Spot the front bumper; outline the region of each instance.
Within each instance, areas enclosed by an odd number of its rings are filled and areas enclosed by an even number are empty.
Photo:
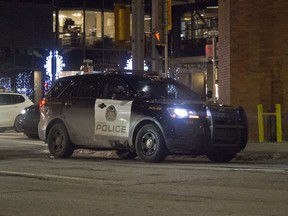
[[[166,138],[166,144],[167,148],[171,154],[175,153],[206,154],[210,152],[222,152],[237,153],[244,149],[246,146],[248,138],[248,125],[246,115],[244,111],[241,107],[232,109],[228,107],[225,108],[216,106],[218,107],[207,107],[207,116],[206,120],[202,119],[201,121],[195,121],[190,124],[182,124],[182,126],[177,126],[175,125]]]

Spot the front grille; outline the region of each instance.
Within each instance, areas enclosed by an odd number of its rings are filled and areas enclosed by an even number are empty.
[[[234,109],[231,109],[220,108],[216,109],[211,109],[211,113],[214,125],[237,125],[240,123],[240,119],[238,110]]]
[[[231,143],[238,143],[240,140],[241,134],[239,129],[235,129],[221,128],[222,129],[215,128],[214,131],[214,143],[228,144]]]
[[[211,116],[211,125],[213,129],[213,140],[214,144],[237,144],[242,143],[245,139],[245,132],[246,128],[244,124],[243,116],[240,115],[239,109],[231,107],[209,107],[210,112]]]

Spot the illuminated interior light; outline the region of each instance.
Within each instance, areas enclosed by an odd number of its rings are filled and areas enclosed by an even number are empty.
[[[73,13],[72,16],[81,17],[83,15],[80,13]]]

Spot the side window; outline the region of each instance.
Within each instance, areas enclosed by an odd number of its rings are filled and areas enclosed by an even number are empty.
[[[65,88],[62,92],[58,97],[60,99],[66,99],[71,97],[72,98],[77,96],[77,92],[78,88],[77,87],[79,86],[79,82],[75,81],[77,80],[71,79],[67,86]]]
[[[19,95],[13,95],[14,99],[14,101],[13,99],[14,103],[18,104],[16,103],[22,103],[26,100],[25,99],[23,96]]]
[[[100,86],[101,78],[97,76],[86,76],[88,77],[84,77],[84,78],[79,86],[78,95],[78,97],[91,98],[97,98],[99,94],[100,90]]]
[[[74,79],[66,78],[68,79],[63,79],[59,80],[56,82],[48,93],[47,96],[48,97],[55,99],[59,97],[60,97],[67,88],[67,87],[72,85],[73,87],[74,83]]]
[[[0,94],[0,105],[7,105],[12,104],[12,99],[10,94]]]
[[[122,100],[129,100],[130,98],[128,90],[124,83],[120,80],[116,78],[108,78],[110,79],[106,79],[102,89],[101,98],[109,99]]]

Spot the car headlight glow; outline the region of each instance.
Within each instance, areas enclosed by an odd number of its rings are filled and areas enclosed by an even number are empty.
[[[179,108],[168,108],[168,111],[171,117],[174,118],[199,118],[199,117],[196,112],[191,110]]]
[[[21,112],[21,114],[25,114],[26,112],[26,110],[24,108]]]

